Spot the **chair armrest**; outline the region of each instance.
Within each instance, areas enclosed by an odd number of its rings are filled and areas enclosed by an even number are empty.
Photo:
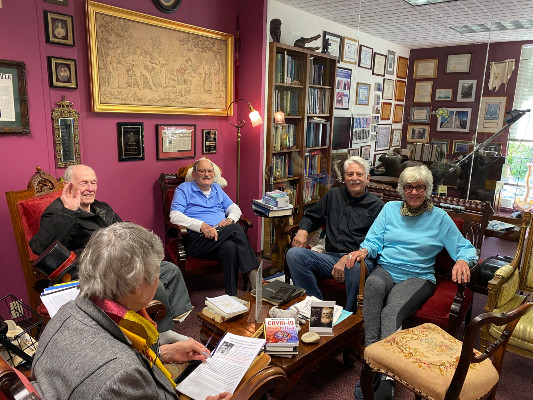
[[[179,236],[183,236],[187,234],[187,230],[184,226],[173,224],[168,217],[165,217],[164,221],[165,227],[165,229],[169,235],[175,237]],[[175,230],[176,234],[172,234],[174,229]]]
[[[156,300],[152,300],[145,309],[147,313],[153,321],[157,322],[161,320],[165,317],[167,312],[166,308],[160,301]]]
[[[14,385],[18,378],[12,367],[8,364],[2,355],[0,355],[0,391],[4,391],[7,390]]]
[[[299,228],[299,226],[297,225],[292,225],[284,228],[284,233],[291,236],[291,240],[297,232]]]
[[[245,230],[245,231],[248,229],[253,228],[253,224],[252,220],[245,218],[241,216],[241,217],[238,222]]]
[[[362,315],[363,309],[364,287],[367,278],[369,274],[368,269],[364,260],[365,259],[361,259],[360,264],[360,275],[359,290],[357,298],[357,305],[356,316],[363,318],[363,313]]]

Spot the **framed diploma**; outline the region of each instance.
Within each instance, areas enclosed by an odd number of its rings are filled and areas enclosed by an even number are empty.
[[[55,154],[57,167],[67,167],[71,165],[81,164],[79,134],[79,114],[76,110],[72,108],[72,102],[68,101],[64,95],[61,100],[57,102],[58,107],[52,111],[52,115],[54,134]]]
[[[422,59],[420,60],[415,60],[414,67],[413,78],[416,79],[437,78],[437,73],[438,59]]]
[[[406,82],[401,80],[396,80],[395,83],[395,95],[394,99],[395,101],[404,102],[405,98]]]
[[[394,89],[395,83],[394,79],[389,79],[385,78],[383,81],[383,85],[382,100],[393,100],[394,94]]]
[[[117,125],[118,151],[119,161],[130,161],[143,160],[145,159],[144,148],[144,124],[141,122],[119,122]]]
[[[447,56],[447,59],[445,71],[447,74],[458,73],[470,73],[471,69],[472,53],[466,53],[462,54],[451,54]]]
[[[213,154],[217,152],[217,130],[213,129],[203,129],[202,132],[203,139],[202,144],[203,142],[202,154]]]
[[[0,134],[7,133],[30,134],[26,83],[25,66],[24,62],[4,60],[0,60]]]
[[[413,123],[430,123],[431,107],[411,107],[410,114],[410,122]]]
[[[408,58],[400,56],[398,56],[397,61],[396,77],[400,79],[405,79],[407,78],[408,64]]]
[[[347,37],[343,37],[342,60],[342,62],[348,63],[355,64],[357,63],[357,59],[358,41],[354,39]]]
[[[373,49],[367,46],[361,45],[359,47],[359,67],[368,69],[372,69],[372,65]]]
[[[162,160],[186,158],[194,158],[196,154],[195,142],[196,130],[196,125],[162,125],[156,124],[157,144],[157,159]]]
[[[431,103],[432,88],[433,82],[434,81],[418,81],[420,82],[416,82],[415,87],[414,102],[423,103]]]
[[[386,64],[386,59],[387,59],[386,55],[375,52],[374,54],[373,75],[381,76],[385,76]]]

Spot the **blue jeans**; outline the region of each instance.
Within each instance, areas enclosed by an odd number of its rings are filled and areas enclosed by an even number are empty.
[[[332,272],[334,266],[345,253],[318,253],[305,248],[293,247],[286,253],[286,259],[294,285],[304,288],[307,295],[323,299],[322,295],[317,284],[317,277],[333,279]],[[357,297],[359,288],[360,268],[360,264],[356,261],[351,269],[344,268],[347,299],[346,310],[354,312],[357,307]],[[365,262],[370,273],[374,267],[374,260],[366,257]]]

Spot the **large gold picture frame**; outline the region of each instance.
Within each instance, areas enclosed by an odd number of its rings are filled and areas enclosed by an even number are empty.
[[[96,112],[126,112],[168,114],[224,115],[233,98],[233,35],[160,18],[95,2],[87,1],[87,17],[91,86],[92,110]]]

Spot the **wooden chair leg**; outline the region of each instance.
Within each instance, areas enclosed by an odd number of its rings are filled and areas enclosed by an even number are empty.
[[[361,388],[363,395],[364,400],[374,400],[374,392],[372,383],[373,379],[373,372],[370,366],[365,362],[363,362],[363,367],[361,373]]]

